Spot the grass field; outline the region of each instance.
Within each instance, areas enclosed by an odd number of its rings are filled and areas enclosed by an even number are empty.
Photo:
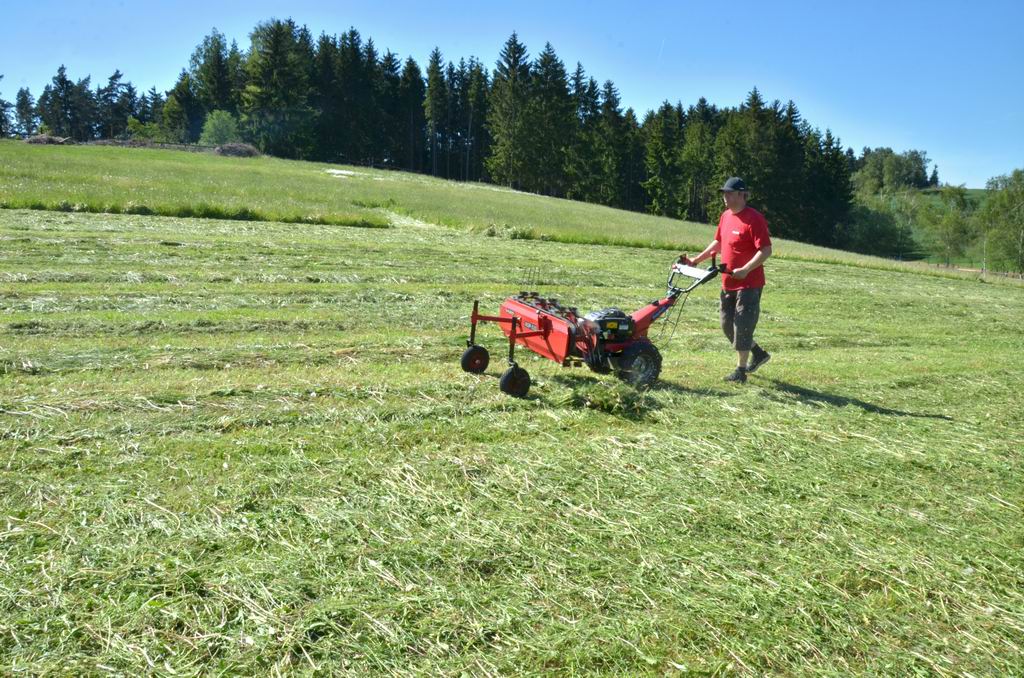
[[[208,154],[97,146],[36,146],[0,139],[0,207],[100,213],[128,213],[383,227],[396,214],[437,224],[518,239],[536,239],[585,244],[612,244],[674,250],[701,250],[715,233],[710,226],[560,199],[525,194],[489,184],[450,182],[416,174],[292,161],[270,158],[224,158]],[[956,275],[920,264],[896,262],[780,239],[782,256],[831,263],[849,263],[889,270],[911,270]]]
[[[474,298],[491,310],[525,283],[586,309],[639,306],[661,294],[670,253],[659,249],[515,239],[499,227],[490,236],[454,202],[443,225],[426,217],[458,191],[479,191],[481,212],[509,199],[521,215],[574,204],[461,186],[430,199],[430,180],[387,207],[356,207],[390,228],[6,209],[0,217],[0,674],[447,675],[1019,675],[1024,672],[1024,415],[1021,404],[1024,297],[1021,287],[785,257],[772,258],[759,336],[776,357],[744,386],[724,384],[733,357],[716,327],[716,290],[701,287],[685,305],[673,340],[659,343],[666,360],[660,385],[642,393],[587,372],[521,356],[535,383],[527,400],[513,400],[497,391],[502,343],[495,328],[482,329],[479,340],[492,349],[492,367],[479,377],[457,367]],[[2,200],[90,200],[88,194],[43,193],[33,157],[2,165]],[[299,201],[268,198],[261,212],[304,217]],[[201,158],[226,177],[242,170],[235,161]],[[581,230],[599,208],[576,206]],[[360,178],[323,178],[348,192]],[[301,163],[261,160],[280,174]]]

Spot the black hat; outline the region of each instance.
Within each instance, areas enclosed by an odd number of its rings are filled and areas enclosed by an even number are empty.
[[[719,190],[721,192],[746,191],[748,190],[743,180],[738,177],[730,177]]]

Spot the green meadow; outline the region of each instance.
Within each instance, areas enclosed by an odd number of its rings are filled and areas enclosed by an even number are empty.
[[[711,227],[401,173],[283,161],[97,147],[35,147],[0,142],[0,281],[0,673],[12,675],[916,675],[983,676],[1024,674],[1024,362],[1024,287],[1011,281],[954,276],[783,241],[776,242],[758,337],[775,357],[743,386],[724,383],[734,358],[717,325],[717,290],[705,285],[652,333],[665,359],[660,383],[640,392],[604,376],[518,354],[534,382],[527,399],[512,399],[497,390],[506,344],[495,326],[482,326],[477,340],[491,350],[491,366],[480,376],[459,369],[474,299],[488,312],[526,285],[586,310],[616,306],[630,311],[661,295],[674,252],[706,244]]]
[[[674,250],[704,248],[713,232],[709,226],[567,200],[526,194],[490,184],[451,182],[411,173],[283,160],[275,158],[224,158],[209,154],[96,146],[34,146],[0,139],[0,208],[261,220],[375,227],[388,226],[396,214],[436,224],[517,239],[536,239],[585,244],[610,244]],[[842,262],[893,270],[933,270],[923,265],[902,263],[785,240],[785,256],[825,262]]]

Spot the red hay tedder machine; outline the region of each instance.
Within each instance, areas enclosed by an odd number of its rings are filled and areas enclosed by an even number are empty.
[[[477,323],[496,322],[508,338],[508,369],[500,376],[499,389],[515,397],[525,397],[531,384],[529,373],[515,362],[515,349],[517,344],[564,366],[584,364],[597,373],[613,372],[624,381],[639,387],[650,386],[660,375],[662,359],[659,351],[647,336],[651,325],[673,307],[679,299],[717,276],[725,267],[715,265],[713,260],[710,268],[702,269],[676,262],[670,267],[666,296],[650,303],[629,315],[613,307],[581,316],[575,307],[564,307],[555,299],[541,297],[535,292],[522,292],[503,301],[498,316],[480,315],[478,301],[474,302],[467,348],[461,358],[462,370],[473,373],[483,373],[489,365],[489,352],[476,343]],[[691,280],[685,288],[676,285],[677,275]]]

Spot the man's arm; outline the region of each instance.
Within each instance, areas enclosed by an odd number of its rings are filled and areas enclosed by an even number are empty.
[[[742,267],[734,270],[730,275],[734,278],[742,280],[752,271],[762,264],[771,256],[772,252],[771,246],[767,246],[758,250],[748,263]]]
[[[695,257],[691,259],[685,254],[680,257],[680,261],[688,265],[695,265],[707,259],[721,250],[720,242],[716,239],[711,242],[702,252]]]

